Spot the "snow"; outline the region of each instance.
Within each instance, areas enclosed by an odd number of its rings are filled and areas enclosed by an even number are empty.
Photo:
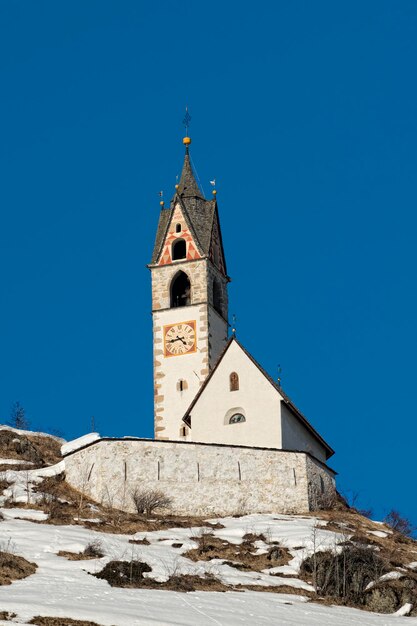
[[[375,584],[379,583],[380,582],[385,582],[385,581],[398,579],[404,576],[404,571],[400,571],[396,570],[387,573],[381,576],[377,581],[373,581],[368,584],[365,589],[368,590],[375,586]]]
[[[48,519],[48,515],[43,512],[39,510],[19,508],[11,508],[13,509],[6,508],[0,509],[4,519],[17,519],[15,518],[24,519],[38,521],[43,521]]]
[[[0,472],[0,479],[6,480],[10,485],[3,491],[3,495],[0,495],[0,507],[6,500],[10,500],[15,503],[26,503],[28,504],[41,501],[43,497],[42,493],[34,493],[33,486],[41,482],[43,478],[57,475],[61,473],[65,470],[65,462],[61,461],[54,465],[37,469],[20,471],[8,470]]]
[[[277,568],[260,572],[241,571],[224,564],[221,560],[195,563],[184,557],[184,553],[197,545],[196,540],[201,533],[209,531],[226,540],[233,539],[237,545],[247,532],[263,532],[268,540],[286,542],[288,548],[296,555],[303,550],[307,553],[312,549],[315,519],[292,516],[253,515],[240,518],[228,518],[216,520],[225,525],[225,529],[200,528],[174,528],[157,531],[136,533],[133,537],[138,539],[146,536],[150,545],[128,544],[132,536],[107,534],[77,526],[54,526],[17,519],[6,519],[0,523],[1,534],[10,540],[16,554],[20,554],[38,566],[36,573],[7,587],[0,587],[0,610],[17,612],[19,623],[25,623],[37,614],[95,621],[104,626],[214,626],[305,626],[390,626],[398,623],[398,617],[380,615],[348,608],[325,606],[308,602],[302,591],[310,586],[298,579],[270,576]],[[152,567],[151,576],[159,580],[166,580],[174,573],[202,574],[208,571],[231,584],[284,585],[297,586],[301,595],[252,592],[196,592],[188,594],[158,590],[115,588],[89,574],[101,571],[105,563],[112,559],[126,559],[137,558],[146,562]],[[105,557],[86,561],[72,561],[56,555],[60,551],[82,552],[91,541],[100,541]],[[342,535],[319,528],[316,532],[316,544],[333,546]],[[408,626],[417,626],[417,619],[407,617]],[[13,509],[17,512],[40,513],[26,509]],[[181,548],[173,548],[172,543],[182,543]]]
[[[88,444],[100,439],[99,433],[89,433],[74,440],[64,443],[61,447],[61,451],[62,457],[70,453],[83,447]]]
[[[29,461],[13,459],[4,459],[0,458],[0,465],[33,465],[33,463]]]
[[[379,531],[368,531],[368,533],[378,537],[380,538],[384,538],[388,537],[388,533],[387,532]]]
[[[413,604],[409,603],[405,603],[397,612],[394,613],[395,616],[404,616],[409,615],[409,614],[413,608]]]
[[[384,521],[372,520],[373,523],[379,525],[384,525],[385,527],[385,523]],[[393,531],[390,529],[386,528],[386,532],[389,534],[393,534]]]
[[[417,561],[409,563],[407,567],[411,569],[417,569]]]

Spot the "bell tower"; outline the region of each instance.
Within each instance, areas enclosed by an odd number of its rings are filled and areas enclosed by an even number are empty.
[[[154,432],[157,439],[181,440],[187,438],[187,428],[182,421],[183,416],[226,345],[228,332],[228,300],[227,287],[230,280],[227,274],[221,234],[215,189],[211,200],[204,198],[193,171],[189,152],[191,140],[187,135],[184,139],[185,155],[181,177],[168,209],[161,201],[161,209],[152,259],[149,265],[152,281],[153,350],[154,366]]]

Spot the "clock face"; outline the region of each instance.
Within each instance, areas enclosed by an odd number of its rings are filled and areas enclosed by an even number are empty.
[[[164,326],[164,353],[165,357],[176,356],[192,353],[196,351],[196,321],[194,320]]]

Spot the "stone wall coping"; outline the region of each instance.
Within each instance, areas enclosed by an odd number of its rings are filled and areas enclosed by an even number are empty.
[[[309,452],[304,450],[292,450],[255,446],[248,446],[236,444],[227,444],[203,442],[199,442],[175,440],[144,438],[129,436],[123,437],[102,437],[84,445],[63,455],[65,458],[85,449],[98,444],[102,442],[131,441],[143,442],[153,444],[173,444],[199,446],[203,447],[236,448],[241,449],[267,451],[280,453],[303,454],[309,457],[321,466],[336,476],[338,473],[322,461]]]

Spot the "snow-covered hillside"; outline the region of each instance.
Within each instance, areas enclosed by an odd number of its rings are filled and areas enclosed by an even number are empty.
[[[0,549],[22,557],[37,566],[34,574],[0,587],[0,616],[14,615],[0,624],[28,624],[34,616],[51,616],[59,619],[54,624],[65,624],[65,618],[90,621],[103,626],[220,625],[224,626],[303,625],[319,626],[394,625],[400,620],[417,626],[417,618],[385,615],[311,601],[315,587],[299,573],[302,562],[313,553],[329,549],[338,552],[354,532],[351,523],[338,523],[329,515],[311,516],[253,515],[207,520],[173,520],[172,527],[163,517],[140,521],[136,528],[134,516],[129,516],[129,533],[125,521],[112,512],[111,524],[108,509],[81,500],[71,503],[72,493],[63,498],[54,495],[54,508],[42,486],[64,470],[62,462],[49,467],[19,470],[19,463],[0,473],[4,494],[1,498]],[[155,588],[128,588],[111,586],[106,580],[95,577],[107,563],[116,561],[147,563],[148,571],[144,575]],[[223,591],[199,590],[187,593],[163,589],[167,581],[189,576],[201,581],[214,580]],[[375,541],[376,550],[382,550],[384,541],[390,541],[390,532],[384,526],[365,521],[362,531]],[[417,560],[417,547],[410,545],[408,567],[401,564],[390,577],[396,579],[414,571]],[[104,556],[87,559],[82,553],[91,544]],[[65,519],[56,514],[56,505],[67,511]],[[3,466],[8,467],[4,452],[0,447]],[[124,532],[115,532],[114,518]],[[411,608],[404,605],[402,612],[407,613]]]

